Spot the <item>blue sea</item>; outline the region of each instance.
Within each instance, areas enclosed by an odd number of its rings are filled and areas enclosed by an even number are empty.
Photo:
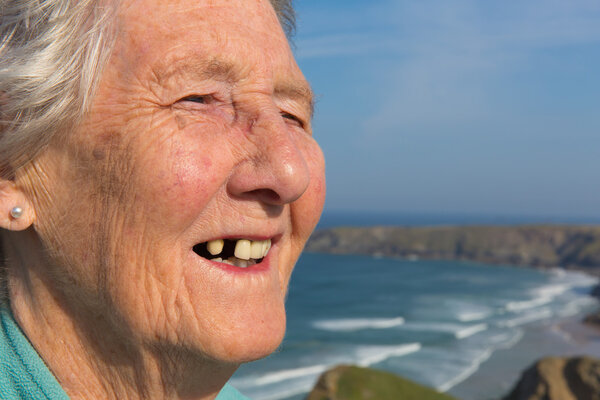
[[[407,260],[342,255],[304,254],[297,264],[290,286],[287,304],[288,322],[287,335],[278,352],[265,359],[242,366],[232,380],[233,385],[254,400],[303,399],[321,373],[335,364],[354,364],[388,370],[442,391],[449,391],[476,373],[484,362],[521,342],[523,336],[545,324],[580,316],[596,308],[598,303],[587,294],[598,280],[583,274],[558,270],[546,271],[506,266],[492,266],[468,262]],[[524,351],[541,351],[527,345]]]

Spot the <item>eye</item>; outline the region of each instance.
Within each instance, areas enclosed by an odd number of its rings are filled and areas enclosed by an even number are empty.
[[[179,100],[179,102],[191,102],[199,104],[209,104],[213,102],[215,98],[211,95],[189,95]]]
[[[280,113],[282,117],[283,118],[295,123],[298,126],[302,128],[304,128],[304,124],[303,120],[296,116],[292,114],[286,112],[282,112]]]

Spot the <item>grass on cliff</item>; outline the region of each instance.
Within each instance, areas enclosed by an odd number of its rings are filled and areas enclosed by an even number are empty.
[[[387,372],[365,368],[353,367],[349,367],[340,377],[338,383],[338,399],[349,400],[450,400],[456,400],[455,398],[418,384]]]

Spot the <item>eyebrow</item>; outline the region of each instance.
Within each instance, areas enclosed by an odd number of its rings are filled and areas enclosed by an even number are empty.
[[[239,69],[233,64],[222,60],[214,59],[207,60],[205,59],[199,59],[195,57],[178,59],[156,69],[161,81],[165,81],[182,72],[186,73],[190,73],[202,79],[216,79],[222,81],[235,81],[241,75]]]

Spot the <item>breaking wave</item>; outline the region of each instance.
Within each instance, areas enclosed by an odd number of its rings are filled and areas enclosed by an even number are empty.
[[[402,317],[398,317],[394,318],[362,318],[340,319],[323,320],[313,321],[312,326],[321,330],[347,332],[356,331],[366,329],[387,329],[403,325],[405,321]]]

